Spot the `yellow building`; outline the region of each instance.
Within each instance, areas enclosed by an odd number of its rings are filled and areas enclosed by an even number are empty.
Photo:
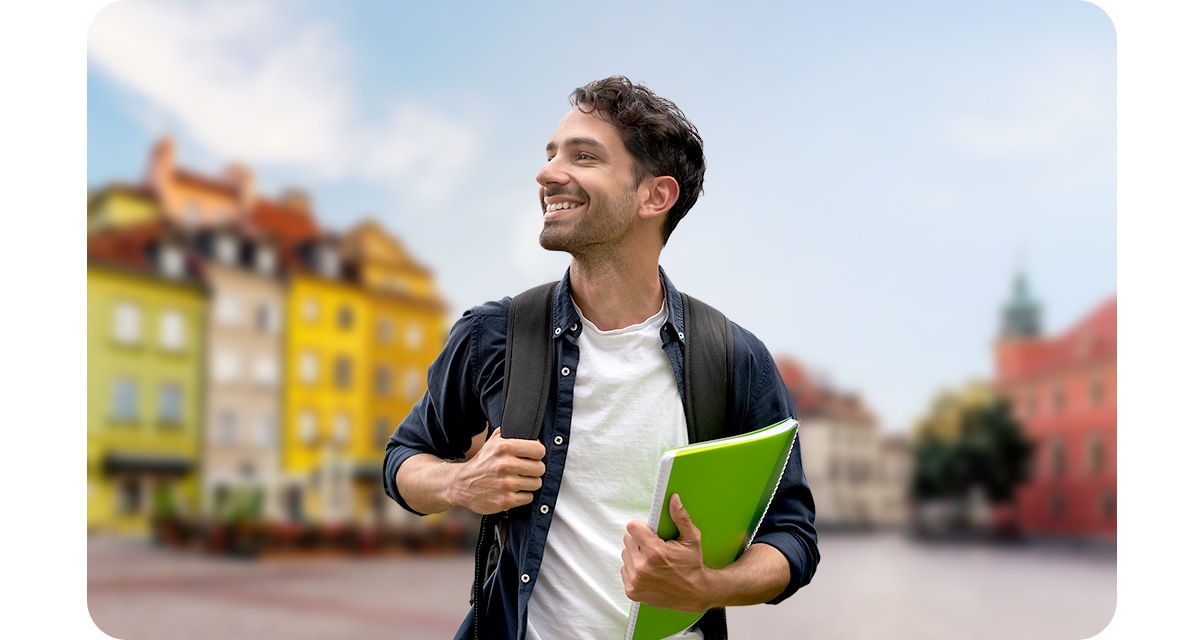
[[[342,239],[341,251],[363,289],[367,306],[366,384],[362,387],[366,414],[353,450],[355,511],[362,520],[374,522],[400,521],[408,513],[398,509],[388,509],[381,485],[381,462],[385,445],[389,437],[426,390],[426,371],[447,340],[446,303],[439,297],[431,271],[415,261],[400,242],[376,222],[369,220],[357,226]]]
[[[108,229],[148,223],[156,220],[158,212],[156,200],[153,193],[144,186],[121,184],[113,184],[98,190],[89,192],[87,205],[88,213],[88,233],[93,233]]]
[[[89,531],[102,530],[135,534],[147,532],[155,505],[169,503],[186,514],[197,512],[202,380],[203,332],[207,293],[186,253],[184,238],[162,223],[154,222],[89,236],[87,273],[88,325],[87,523]]]
[[[367,422],[366,393],[368,362],[368,316],[365,292],[351,279],[334,237],[324,235],[300,245],[286,284],[284,368],[285,392],[281,455],[286,517],[296,521],[349,522],[354,518],[351,482],[355,451],[362,449],[367,435],[361,426]]]

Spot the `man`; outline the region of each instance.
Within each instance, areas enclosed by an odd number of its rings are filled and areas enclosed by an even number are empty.
[[[500,422],[508,298],[471,309],[453,326],[447,345],[428,371],[428,391],[388,442],[384,470],[386,492],[408,510],[424,515],[462,506],[482,515],[511,509],[508,538],[497,567],[456,637],[472,637],[474,614],[484,638],[622,638],[631,600],[692,612],[782,600],[810,581],[818,562],[813,503],[796,446],[754,543],[730,566],[715,571],[702,565],[699,530],[689,521],[688,506],[674,498],[669,509],[682,534],[677,540],[661,541],[645,523],[661,451],[688,443],[682,392],[684,334],[681,297],[659,266],[659,255],[671,232],[701,194],[705,163],[699,132],[673,103],[620,76],[581,86],[570,97],[571,106],[547,145],[547,163],[538,173],[544,222],[540,245],[572,255],[568,270],[555,291],[553,317],[556,376],[539,441],[501,438],[500,428],[487,435],[486,427]],[[763,343],[733,322],[732,411],[743,433],[794,415],[795,408]],[[725,623],[721,611],[712,611],[680,638],[725,637]]]

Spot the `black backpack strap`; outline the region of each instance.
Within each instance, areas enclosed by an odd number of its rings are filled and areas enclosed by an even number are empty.
[[[512,299],[508,314],[503,386],[502,434],[507,438],[538,439],[550,388],[551,369],[554,352],[551,324],[554,293],[557,282],[551,282],[525,291]],[[507,512],[483,515],[475,555],[474,580],[470,600],[473,605],[473,638],[480,638],[481,634],[476,607],[487,577],[495,570],[508,533]]]
[[[727,433],[727,404],[731,391],[733,359],[732,330],[730,320],[715,308],[682,293],[685,332],[684,347],[684,378],[686,419],[690,442],[699,442],[724,437]]]
[[[501,426],[504,438],[538,439],[550,386],[550,371],[554,354],[551,323],[554,290],[557,282],[552,282],[527,290],[513,299],[509,309],[503,387],[504,400]]]

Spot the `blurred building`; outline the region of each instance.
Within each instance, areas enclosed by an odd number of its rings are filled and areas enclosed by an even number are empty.
[[[995,346],[995,387],[1011,400],[1013,411],[1037,446],[1031,480],[1020,490],[1018,516],[1020,526],[1029,534],[1116,540],[1116,458],[1117,302],[1114,294],[1059,335],[1045,337],[1041,331],[1040,306],[1029,291],[1026,278],[1021,271],[1014,280],[1011,298],[1003,308],[1001,334]]]
[[[226,221],[193,232],[193,247],[204,260],[212,298],[206,314],[206,419],[202,448],[204,463],[202,512],[211,515],[222,514],[231,504],[232,496],[261,492],[266,516],[280,517],[279,441],[282,387],[281,378],[284,288],[281,279],[277,244],[273,239],[238,222]]]
[[[774,359],[798,410],[800,451],[805,472],[816,502],[816,524],[818,528],[841,529],[894,528],[904,526],[907,515],[906,494],[910,455],[905,436],[884,434],[879,430],[877,419],[854,394],[842,392],[812,375],[797,361],[789,357],[780,356]]]
[[[252,171],[235,163],[213,177],[179,167],[170,137],[154,145],[142,184],[111,184],[89,192],[89,525],[144,530],[151,489],[167,485],[188,511],[217,516],[237,492],[262,491],[265,517],[322,523],[398,519],[401,509],[386,510],[379,476],[386,439],[425,390],[425,371],[446,340],[445,307],[429,270],[415,262],[398,239],[372,220],[343,235],[320,227],[305,192],[291,187],[274,199],[258,193]]]
[[[364,293],[365,360],[363,364],[364,383],[361,387],[365,418],[373,426],[352,449],[355,512],[371,522],[390,522],[397,524],[411,519],[409,511],[393,508],[381,488],[381,458],[384,447],[400,421],[426,391],[426,369],[437,356],[446,340],[445,318],[448,307],[438,293],[430,270],[415,261],[398,239],[392,236],[374,220],[367,220],[349,231],[341,240],[340,253],[352,266],[353,278]]]
[[[90,234],[87,243],[88,348],[87,461],[88,528],[133,533],[146,532],[156,501],[195,513],[198,506],[203,390],[207,293],[202,267],[189,250],[186,233],[166,221],[151,220]]]

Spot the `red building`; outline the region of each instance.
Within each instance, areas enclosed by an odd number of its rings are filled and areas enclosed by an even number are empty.
[[[1013,411],[1036,444],[1030,481],[1019,491],[1017,516],[1022,530],[1033,535],[1116,540],[1117,438],[1116,367],[1117,345],[1117,305],[1115,294],[1058,336],[1042,336],[1038,304],[1030,297],[1023,274],[1017,275],[1012,297],[1003,310],[1003,329],[995,350],[995,386],[999,392],[1011,399]]]

